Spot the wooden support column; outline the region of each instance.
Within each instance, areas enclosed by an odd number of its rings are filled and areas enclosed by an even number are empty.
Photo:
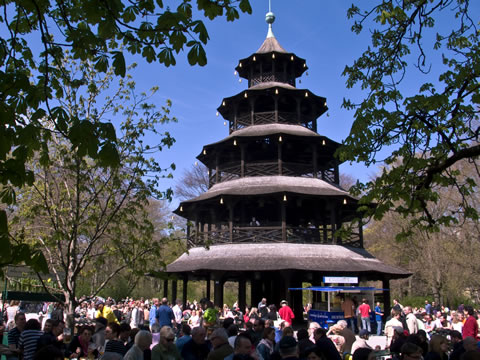
[[[314,144],[313,147],[313,157],[312,155],[313,161],[313,177],[316,178],[317,178],[317,174],[318,170],[317,165],[317,144]]]
[[[206,298],[210,300],[211,298],[211,282],[210,275],[207,275],[206,286]]]
[[[220,308],[224,307],[223,306],[223,287],[224,283],[222,279],[220,278],[214,280],[214,304]]]
[[[186,307],[188,296],[188,274],[185,274],[183,278],[182,298],[183,302],[183,309],[186,309]]]
[[[279,175],[282,175],[283,173],[283,163],[282,156],[283,158],[282,147],[282,142],[279,141],[277,146],[278,152],[277,150],[278,156],[278,160],[277,158],[278,164],[278,171]]]
[[[165,279],[163,282],[163,297],[168,298],[168,280]]]
[[[233,111],[234,115],[233,128],[233,130],[237,130],[238,126],[237,120],[238,108],[237,103],[234,103]],[[231,127],[229,125],[229,134],[231,134],[233,132]],[[230,124],[230,121],[229,122]]]
[[[363,223],[362,219],[359,219],[359,227],[358,232],[359,230],[359,235],[360,247],[363,248]]]
[[[277,124],[279,119],[278,114],[278,97],[275,97],[274,100],[274,115],[275,121]]]
[[[330,220],[332,233],[332,244],[336,244],[337,242],[337,240],[335,236],[336,226],[337,221],[336,210],[333,204],[331,204],[330,214],[331,218]]]
[[[186,233],[187,239],[187,248],[190,248],[189,243],[190,245],[191,240],[190,235],[191,237],[191,230],[188,220],[187,223],[187,235]]]
[[[338,184],[340,183],[339,168],[338,161],[335,161],[334,170],[334,181],[337,185]]]
[[[391,307],[391,296],[390,291],[389,278],[385,276],[382,280],[382,284],[383,292],[384,304],[384,308],[385,320],[389,315],[390,317]]]
[[[255,109],[255,104],[253,100],[251,99],[249,100],[250,108],[251,124],[251,125],[255,125],[255,112],[254,107]],[[222,305],[223,307],[223,304]]]
[[[317,130],[317,121],[314,116],[312,119],[312,129],[316,134]],[[317,114],[317,107],[315,101],[313,104],[313,108],[312,110],[313,114]]]
[[[283,201],[283,199],[281,199],[281,217],[282,225],[281,223],[282,229],[282,241],[285,242],[287,241],[287,237],[286,220],[286,201]]]
[[[233,215],[234,217],[233,208],[233,204],[228,204],[229,216],[229,236],[230,242],[234,243],[233,242]],[[223,307],[223,304],[222,305]]]
[[[301,124],[302,119],[301,112],[301,100],[299,99],[296,100],[296,104],[297,120],[298,124]]]
[[[195,218],[195,232],[194,236],[195,244],[196,245],[198,244],[198,240],[199,226],[198,219]]]
[[[245,144],[241,144],[240,147],[241,154],[240,173],[241,178],[245,177]]]
[[[174,304],[177,298],[177,280],[173,280],[172,283],[172,292],[171,303]]]
[[[217,151],[215,158],[215,183],[217,184],[219,183],[221,179],[220,180],[219,165],[219,154]]]
[[[241,310],[243,312],[246,306],[246,282],[245,278],[242,277],[238,282],[238,301],[239,307]]]

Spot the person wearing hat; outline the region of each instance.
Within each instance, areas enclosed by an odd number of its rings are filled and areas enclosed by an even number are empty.
[[[359,338],[352,344],[351,351],[350,353],[353,355],[357,349],[363,348],[372,349],[370,345],[366,342],[369,338],[369,333],[367,329],[362,329],[359,334]]]
[[[298,356],[298,351],[297,342],[293,336],[285,336],[280,340],[279,345],[279,352],[282,359],[299,359]]]
[[[100,300],[96,300],[98,301],[95,303],[97,311],[96,314],[96,318],[102,317],[106,319],[108,323],[113,322],[119,324],[119,322],[117,318],[113,312],[111,308],[105,305],[104,301]]]
[[[279,310],[279,314],[282,319],[283,320],[287,322],[291,325],[292,324],[292,320],[295,318],[294,314],[292,310],[288,305],[287,301],[286,300],[282,300],[281,303],[281,309]]]

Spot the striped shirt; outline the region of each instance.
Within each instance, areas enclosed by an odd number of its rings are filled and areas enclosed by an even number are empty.
[[[19,341],[19,348],[23,349],[24,360],[33,360],[35,353],[37,349],[37,344],[38,340],[43,333],[41,330],[35,330],[25,330],[21,333]]]
[[[127,351],[126,347],[123,343],[122,341],[116,340],[110,340],[106,343],[105,348],[105,352],[113,352],[121,354],[123,356],[125,355]]]

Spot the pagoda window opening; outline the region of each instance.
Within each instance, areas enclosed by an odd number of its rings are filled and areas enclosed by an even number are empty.
[[[276,122],[275,112],[276,102],[273,96],[269,95],[263,95],[256,98],[253,109],[254,117],[253,124],[257,125],[261,125],[270,124]]]
[[[290,95],[285,94],[280,96],[278,100],[278,123],[293,124],[297,123],[297,119],[296,115],[292,110],[297,108],[297,102],[294,97]]]
[[[237,130],[251,125],[252,122],[251,105],[250,101],[247,99],[243,99],[237,104],[234,117],[235,121],[234,128]]]
[[[300,101],[300,117],[303,125],[308,128],[312,130],[313,130],[313,125],[311,119],[313,119],[314,118],[313,107],[310,100],[308,100],[304,98],[303,97]]]

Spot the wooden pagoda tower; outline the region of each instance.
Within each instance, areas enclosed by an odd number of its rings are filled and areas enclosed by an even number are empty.
[[[269,28],[267,37],[259,49],[248,57],[240,60],[236,69],[240,77],[248,80],[248,88],[238,94],[223,99],[218,111],[229,124],[229,135],[221,141],[204,146],[197,159],[207,166],[209,175],[209,190],[196,198],[181,203],[174,212],[190,221],[187,233],[188,251],[168,266],[166,270],[184,280],[184,290],[188,280],[207,280],[207,295],[210,295],[210,280],[214,280],[214,303],[221,307],[223,303],[223,284],[227,281],[238,281],[239,304],[243,310],[246,297],[246,282],[250,282],[252,305],[266,297],[268,303],[278,304],[286,298],[300,319],[302,310],[302,293],[287,291],[292,287],[302,287],[302,281],[320,285],[324,276],[357,276],[362,280],[382,280],[384,289],[389,287],[389,279],[410,276],[405,271],[382,263],[363,249],[362,222],[357,220],[357,200],[339,186],[339,161],[333,156],[340,144],[317,133],[317,118],[327,111],[326,99],[306,89],[296,88],[296,81],[308,68],[305,60],[287,51],[279,44],[272,31],[273,13],[269,12],[266,17]],[[354,225],[355,229],[347,240],[334,234],[344,224]]]

